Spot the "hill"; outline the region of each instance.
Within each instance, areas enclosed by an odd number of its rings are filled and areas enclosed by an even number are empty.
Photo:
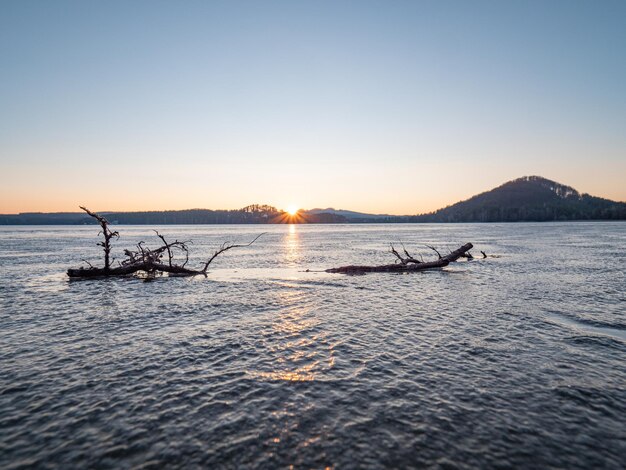
[[[314,215],[321,214],[332,214],[344,217],[347,219],[363,219],[370,220],[383,219],[387,219],[393,217],[387,214],[371,214],[347,210],[330,208],[323,209],[319,208],[314,209],[306,210],[305,213]]]
[[[429,214],[410,217],[411,222],[505,222],[528,221],[602,220],[626,220],[626,203],[613,201],[580,193],[573,188],[538,176],[526,176],[506,183],[494,189]]]
[[[501,222],[591,220],[626,220],[626,203],[613,201],[580,193],[571,187],[537,176],[526,176],[506,183],[494,189],[428,214],[409,216],[396,216],[380,214],[368,214],[346,210],[322,209],[301,210],[295,217],[272,206],[255,204],[236,210],[219,210],[197,209],[170,211],[125,212],[101,212],[114,224],[265,224],[288,223],[382,223],[433,222],[437,223],[460,222]],[[94,219],[83,213],[24,213],[13,215],[0,215],[0,225],[69,225],[94,224]]]
[[[197,209],[165,211],[117,212],[101,212],[112,224],[149,225],[185,224],[274,224],[294,222],[293,218],[284,211],[279,210],[272,206],[253,204],[237,210],[219,210]],[[94,219],[83,212],[75,213],[27,213],[0,215],[0,225],[90,225],[96,223]],[[337,214],[327,213],[308,214],[296,222],[317,223],[346,223],[348,219]]]

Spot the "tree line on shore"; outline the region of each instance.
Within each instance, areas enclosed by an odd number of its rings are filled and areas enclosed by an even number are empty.
[[[615,201],[580,193],[571,187],[537,176],[526,176],[506,183],[494,189],[428,214],[400,216],[366,214],[332,209],[301,211],[293,215],[269,205],[253,204],[237,210],[220,210],[196,209],[169,211],[114,212],[101,212],[114,224],[142,225],[191,224],[264,224],[287,223],[424,223],[558,221],[581,220],[626,220],[626,203]],[[28,213],[0,215],[0,225],[70,225],[95,224],[94,219],[81,212],[71,213]]]

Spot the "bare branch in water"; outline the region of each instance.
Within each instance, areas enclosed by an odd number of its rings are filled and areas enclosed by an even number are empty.
[[[442,259],[442,257],[439,251],[434,247],[429,245],[424,245],[428,248],[434,251],[438,255],[439,259]]]
[[[439,260],[429,262],[419,261],[409,255],[408,250],[403,250],[408,258],[403,258],[391,244],[391,253],[399,259],[400,263],[397,262],[393,264],[375,266],[361,265],[353,265],[327,269],[326,272],[331,273],[356,274],[363,274],[373,272],[393,272],[398,273],[413,272],[444,267],[450,263],[456,261],[467,253],[473,246],[470,242],[447,255],[442,257],[440,253],[433,247],[426,245],[439,255]]]
[[[227,242],[223,243],[221,247],[210,257],[204,266],[202,272],[206,273],[207,270],[212,261],[219,255],[224,252],[234,248],[247,247],[251,245],[260,237],[265,234],[265,232],[260,234],[247,244],[230,244]]]
[[[145,246],[145,241],[140,241],[134,250],[125,249],[123,252],[126,257],[117,267],[111,267],[110,255],[111,249],[111,238],[119,238],[119,232],[110,230],[108,221],[104,217],[81,206],[85,212],[96,219],[100,225],[105,238],[104,242],[98,242],[98,245],[103,247],[105,254],[105,268],[98,268],[84,260],[90,268],[68,269],[68,276],[75,277],[122,276],[142,271],[151,276],[165,272],[178,275],[206,275],[209,266],[214,259],[221,254],[233,248],[246,247],[252,245],[263,233],[259,235],[247,244],[240,244],[224,243],[199,270],[186,268],[189,258],[189,250],[187,245],[192,243],[188,241],[180,241],[168,242],[165,237],[155,230],[157,236],[163,244],[154,250]],[[176,251],[183,253],[185,257],[181,265],[175,263]],[[162,259],[166,252],[168,256],[168,262],[163,264]]]

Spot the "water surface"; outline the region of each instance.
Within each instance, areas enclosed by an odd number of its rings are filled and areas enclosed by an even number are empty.
[[[167,226],[158,228],[167,237],[193,240],[191,265],[197,265],[225,240],[245,242],[264,230],[269,232],[250,248],[229,251],[216,260],[208,277],[143,279],[133,278],[69,281],[64,270],[81,264],[81,259],[100,262],[95,227],[0,227],[0,468],[40,467],[85,468],[288,468],[385,468],[475,468],[514,467],[623,468],[626,442],[626,223],[523,224],[250,226]],[[349,276],[316,272],[337,265],[392,262],[388,242],[403,243],[410,251],[433,257],[424,244],[453,249],[468,241],[495,257],[458,262],[440,270],[408,275],[380,274]],[[141,240],[155,240],[151,227],[121,226],[114,253]]]

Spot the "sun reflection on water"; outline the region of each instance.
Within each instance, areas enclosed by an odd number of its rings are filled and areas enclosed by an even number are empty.
[[[299,260],[301,254],[300,237],[295,224],[290,224],[288,232],[285,236],[284,240],[284,244],[285,260],[291,265],[296,264]]]
[[[275,311],[267,331],[264,335],[263,341],[271,359],[251,374],[258,379],[274,381],[302,382],[318,380],[335,367],[334,349],[327,337],[327,332],[321,327],[319,318],[308,287],[294,282],[281,283],[274,292],[276,302],[280,307]],[[302,262],[302,243],[300,231],[296,224],[290,224],[284,233],[281,245],[284,260],[291,265],[297,265]]]
[[[318,331],[320,322],[315,316],[312,307],[309,303],[308,291],[293,287],[277,290],[277,301],[285,307],[276,316],[266,337],[266,345],[269,355],[273,359],[271,363],[266,364],[267,370],[256,371],[253,375],[261,380],[299,382],[314,381],[334,367],[334,351],[332,345],[328,341],[324,332]]]

